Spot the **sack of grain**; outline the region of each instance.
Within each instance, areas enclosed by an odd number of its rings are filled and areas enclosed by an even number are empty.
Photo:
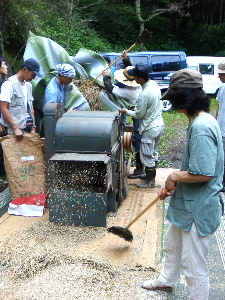
[[[40,138],[39,134],[25,134],[21,140],[16,139],[15,135],[9,135],[1,138],[1,144],[3,149],[4,161],[5,168],[11,196],[12,200],[23,197],[40,194],[46,192],[45,166],[44,147],[44,140]]]

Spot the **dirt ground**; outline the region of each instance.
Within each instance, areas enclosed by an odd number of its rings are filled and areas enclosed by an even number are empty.
[[[48,212],[41,218],[27,218],[4,215],[0,220],[0,229],[1,233],[0,242],[0,300],[59,300],[79,299],[118,300],[156,299],[154,292],[150,292],[140,288],[142,281],[156,276],[161,268],[163,220],[163,204],[160,202],[134,224],[131,229],[134,234],[134,240],[131,244],[116,236],[106,233],[105,228],[98,228],[63,226],[49,223]],[[130,189],[128,197],[117,212],[108,216],[107,226],[121,225],[126,226],[157,194],[158,187],[162,185],[167,175],[171,170],[167,168],[162,169],[160,165],[157,175],[157,188],[149,191],[145,190],[140,191],[133,185],[134,181],[129,181]],[[186,131],[184,127],[176,130],[176,142],[172,139],[167,141],[167,149],[159,159],[171,161],[171,167],[176,169],[180,168],[186,137]],[[0,188],[4,189],[8,183],[4,181]]]
[[[50,223],[47,210],[43,218],[22,217],[5,214],[0,220],[0,259],[2,267],[0,274],[0,300],[53,300],[57,299],[64,300],[76,299],[83,300],[87,299],[110,300],[124,300],[151,299],[151,293],[140,288],[142,281],[157,275],[161,267],[163,216],[163,202],[159,201],[138,220],[133,224],[131,229],[134,239],[132,243],[128,242],[121,238],[107,232],[105,228],[83,227]],[[134,183],[140,179],[129,181],[129,194],[117,211],[108,215],[107,220],[107,228],[116,225],[125,226],[132,220],[156,197],[159,186],[164,182],[166,177],[171,170],[167,169],[159,169],[157,176],[157,188],[148,190],[135,188]]]

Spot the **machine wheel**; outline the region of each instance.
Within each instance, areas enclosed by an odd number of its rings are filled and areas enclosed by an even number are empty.
[[[123,201],[124,197],[123,198],[124,182],[124,175],[123,177],[124,173],[124,146],[123,148],[124,142],[124,138],[125,137],[121,136],[121,146],[120,153],[119,170],[120,171],[119,174],[120,174],[119,177],[119,185],[118,202],[119,204]]]
[[[133,136],[132,132],[126,132],[125,130],[124,135],[124,139],[123,146],[126,151],[131,152],[133,151],[133,148],[132,141]]]
[[[122,202],[128,193],[128,186],[127,173],[126,169],[127,167],[125,163],[124,143],[124,137],[121,137],[121,144],[120,159],[119,166],[120,170],[119,183],[118,204],[119,204]]]

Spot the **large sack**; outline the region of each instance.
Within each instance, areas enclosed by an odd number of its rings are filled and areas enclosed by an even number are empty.
[[[44,144],[44,140],[40,138],[39,134],[25,134],[21,140],[16,139],[15,135],[9,135],[1,138],[1,142],[3,150],[4,160],[5,167],[8,180],[9,187],[12,200],[19,198],[38,194],[45,193],[46,189],[45,170]]]

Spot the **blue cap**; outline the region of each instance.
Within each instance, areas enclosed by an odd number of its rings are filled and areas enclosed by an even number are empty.
[[[32,58],[27,59],[24,63],[23,62],[22,68],[25,67],[32,71],[36,75],[39,77],[41,77],[41,74],[39,73],[40,69],[40,65],[39,62]]]

